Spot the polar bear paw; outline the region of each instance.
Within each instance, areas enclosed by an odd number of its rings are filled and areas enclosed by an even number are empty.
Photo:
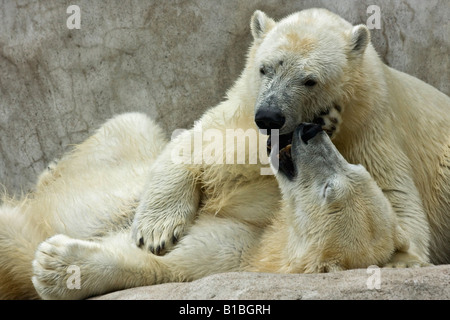
[[[83,284],[80,280],[89,278],[89,265],[87,265],[88,258],[100,251],[100,247],[92,242],[74,239],[68,237],[60,234],[52,237],[43,242],[39,245],[32,263],[33,271],[32,282],[38,294],[45,299],[80,299],[86,297],[86,292],[82,288]]]
[[[334,104],[331,108],[323,112],[317,117],[312,121],[315,123],[321,125],[323,130],[327,133],[330,138],[332,139],[336,136],[339,131],[342,121],[342,117],[341,115],[342,111],[342,107],[338,105]]]
[[[150,214],[137,214],[133,222],[132,229],[132,236],[135,243],[138,247],[143,248],[157,255],[164,255],[169,249],[173,247],[184,234],[189,222],[185,215],[168,215],[160,214],[162,215]]]
[[[384,267],[391,268],[413,268],[430,266],[433,264],[423,261],[416,256],[412,254],[405,252],[396,252],[392,257],[390,262],[385,265],[384,266]]]

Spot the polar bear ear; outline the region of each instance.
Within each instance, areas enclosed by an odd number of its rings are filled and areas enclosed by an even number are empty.
[[[256,10],[253,14],[251,19],[251,23],[250,25],[252,34],[255,40],[260,39],[262,39],[266,33],[274,27],[275,23],[275,21],[269,17],[263,12],[259,10]]]
[[[368,29],[365,25],[361,24],[353,27],[350,40],[351,55],[355,57],[363,54],[370,41],[370,33]]]

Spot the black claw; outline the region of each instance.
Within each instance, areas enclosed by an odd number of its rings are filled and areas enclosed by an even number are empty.
[[[161,251],[163,251],[165,247],[165,242],[164,239],[161,243],[160,247]]]
[[[142,236],[139,240],[139,245],[137,246],[142,247],[144,244],[144,240]]]
[[[177,238],[174,234],[172,237],[172,243],[174,244],[178,242],[178,236]]]
[[[151,244],[149,247],[149,251],[153,253],[154,255],[155,253],[155,251],[153,246]]]

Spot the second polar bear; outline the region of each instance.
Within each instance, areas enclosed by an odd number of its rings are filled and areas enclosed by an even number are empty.
[[[422,81],[388,67],[381,61],[370,42],[370,33],[365,25],[354,26],[340,17],[324,9],[309,9],[290,15],[277,23],[259,10],[252,16],[251,27],[254,41],[249,51],[246,66],[240,77],[228,93],[228,99],[205,113],[196,126],[206,129],[213,128],[224,131],[229,128],[253,129],[256,123],[260,129],[279,129],[281,135],[290,135],[299,122],[314,122],[322,124],[344,158],[351,163],[362,164],[384,192],[410,242],[407,252],[396,252],[390,263],[398,267],[450,262],[450,137],[450,98]],[[172,142],[157,161],[137,210],[133,226],[133,237],[136,244],[157,254],[161,254],[186,232],[199,211],[203,210],[199,205],[202,197],[219,199],[210,209],[218,215],[231,217],[258,225],[265,224],[275,210],[274,205],[279,197],[273,179],[260,175],[260,165],[215,165],[205,164],[193,166],[171,162],[171,150],[189,142],[196,129],[195,127],[182,138]]]
[[[78,299],[126,288],[169,282],[189,281],[219,272],[240,271],[298,273],[326,272],[385,264],[396,250],[407,250],[408,243],[387,198],[362,166],[349,164],[339,153],[321,127],[316,124],[302,124],[295,130],[291,145],[280,144],[272,150],[271,159],[279,159],[279,171],[274,167],[284,201],[267,227],[260,227],[229,217],[220,217],[205,214],[200,216],[176,247],[164,256],[157,256],[141,250],[130,242],[129,234],[130,220],[135,194],[129,191],[133,179],[118,185],[114,182],[123,172],[140,182],[133,188],[142,188],[140,173],[133,166],[152,161],[153,155],[134,143],[141,140],[157,145],[158,130],[145,130],[141,137],[132,130],[110,132],[106,141],[102,135],[109,128],[125,129],[128,125],[153,123],[143,115],[122,115],[110,121],[95,135],[62,160],[49,175],[47,185],[41,185],[36,198],[48,202],[46,216],[40,216],[49,225],[54,227],[53,232],[62,232],[39,244],[33,264],[33,283],[40,297],[48,299]],[[55,210],[64,198],[73,198],[74,208],[92,206],[93,212],[64,210],[64,215]],[[99,182],[84,192],[77,172],[80,168]],[[110,155],[117,159],[125,151],[129,155],[120,162],[109,161]],[[117,135],[122,137],[117,144],[112,144],[110,139]],[[15,262],[20,253],[8,257]],[[91,149],[93,140],[97,148]],[[156,136],[148,136],[154,131]],[[204,205],[209,206],[206,198]]]

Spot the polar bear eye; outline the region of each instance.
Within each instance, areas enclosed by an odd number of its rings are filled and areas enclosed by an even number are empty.
[[[307,79],[304,83],[304,85],[308,87],[312,87],[316,85],[318,83],[314,80],[310,79],[308,81]]]
[[[266,68],[263,66],[261,66],[259,70],[261,75],[265,75],[266,73]]]

